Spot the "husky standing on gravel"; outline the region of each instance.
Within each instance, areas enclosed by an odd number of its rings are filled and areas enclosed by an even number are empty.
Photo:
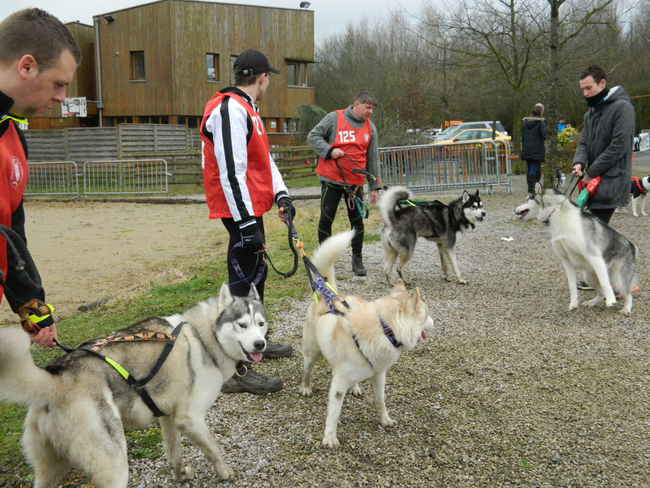
[[[525,203],[515,209],[516,214],[522,222],[534,218],[546,224],[551,236],[552,247],[560,259],[567,275],[570,293],[570,311],[578,307],[578,295],[576,283],[576,270],[584,270],[587,283],[598,293],[594,299],[582,303],[583,306],[593,307],[604,300],[608,308],[616,302],[612,284],[623,298],[623,309],[619,312],[624,315],[630,314],[632,305],[632,293],[637,282],[635,246],[624,237],[592,214],[583,211],[569,200],[564,194],[553,189],[542,189],[541,185],[537,184],[534,195],[529,195]]]
[[[465,190],[462,196],[446,205],[439,202],[433,202],[422,205],[410,205],[400,209],[395,208],[398,202],[412,199],[413,195],[407,188],[397,186],[386,191],[378,203],[384,223],[381,233],[381,240],[384,253],[384,272],[389,284],[392,284],[391,275],[393,266],[399,255],[400,261],[397,267],[398,276],[408,284],[403,272],[403,268],[413,255],[418,237],[422,237],[435,242],[438,246],[444,278],[448,281],[453,281],[448,272],[450,266],[459,284],[468,284],[461,276],[454,248],[458,235],[474,228],[474,223],[483,221],[486,215],[478,189],[475,195],[471,195]]]
[[[98,488],[127,488],[129,470],[124,426],[149,425],[158,415],[167,457],[175,482],[187,481],[194,476],[194,468],[184,464],[182,457],[181,434],[201,450],[222,479],[231,479],[235,473],[225,462],[218,444],[209,431],[204,418],[220,392],[223,382],[233,375],[238,361],[260,361],[266,346],[267,318],[254,286],[248,298],[231,296],[228,285],[224,283],[219,295],[172,316],[150,318],[115,333],[109,342],[99,341],[101,353],[84,345],[42,368],[36,366],[30,353],[27,333],[18,329],[0,329],[0,399],[29,405],[22,439],[26,456],[35,469],[35,487],[56,487],[71,466],[77,466],[90,475]],[[163,342],[170,333],[176,339],[163,364],[156,360],[167,347]],[[126,377],[144,379],[148,374],[150,380],[144,388],[128,383]],[[146,398],[139,396],[138,390],[145,390]],[[149,340],[136,341],[133,337],[144,337]]]

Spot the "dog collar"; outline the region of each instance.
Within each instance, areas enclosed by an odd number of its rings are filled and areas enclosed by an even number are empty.
[[[632,177],[632,181],[636,184],[641,194],[646,195],[647,192],[642,184],[641,180],[640,180],[636,177]]]
[[[388,338],[395,348],[399,348],[402,344],[395,336],[392,330],[384,321],[380,315],[379,318],[383,331],[387,338]]]

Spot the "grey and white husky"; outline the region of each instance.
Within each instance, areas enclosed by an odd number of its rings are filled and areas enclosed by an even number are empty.
[[[35,487],[55,487],[71,466],[77,466],[90,475],[98,488],[127,487],[128,478],[127,449],[123,426],[149,425],[154,419],[152,412],[136,392],[107,361],[79,349],[55,360],[45,368],[37,367],[32,359],[28,334],[20,329],[0,329],[0,399],[29,405],[23,436],[24,452],[35,469]],[[232,297],[225,283],[218,296],[197,304],[186,311],[172,316],[147,319],[115,333],[118,337],[149,331],[170,334],[179,323],[185,322],[166,361],[145,387],[157,407],[167,415],[159,417],[165,449],[175,480],[180,482],[193,477],[194,469],[182,463],[181,433],[201,450],[222,479],[231,479],[235,471],[225,463],[220,448],[205,424],[205,415],[216,399],[224,382],[233,375],[238,361],[259,361],[266,346],[267,319],[265,311],[253,286],[248,298]],[[108,343],[100,353],[115,361],[138,380],[149,375],[165,344],[153,341]]]
[[[422,237],[435,242],[438,248],[444,277],[448,282],[453,279],[447,271],[450,266],[458,282],[464,284],[468,282],[461,277],[454,248],[458,235],[474,227],[474,223],[483,221],[487,215],[477,189],[476,195],[471,195],[465,190],[462,196],[446,205],[440,202],[435,202],[396,209],[397,202],[412,199],[413,195],[407,188],[397,186],[386,191],[379,202],[384,225],[381,231],[381,240],[384,253],[384,272],[389,283],[392,284],[391,274],[393,266],[399,255],[400,261],[397,267],[398,276],[406,283],[410,283],[405,277],[403,269],[413,255],[418,238]]]
[[[516,215],[523,221],[534,218],[547,224],[553,249],[560,259],[567,276],[570,293],[569,311],[578,307],[578,294],[576,284],[576,270],[584,270],[587,283],[598,293],[594,299],[582,303],[583,306],[593,307],[604,300],[608,308],[616,302],[612,284],[623,298],[623,307],[620,313],[626,315],[630,314],[632,305],[632,294],[637,282],[635,246],[624,237],[592,214],[581,210],[562,193],[552,189],[542,189],[541,185],[537,184],[535,194],[529,195],[525,203],[515,209]]]

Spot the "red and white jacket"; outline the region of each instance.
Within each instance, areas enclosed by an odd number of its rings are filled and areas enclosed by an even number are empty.
[[[281,198],[288,195],[287,189],[274,161],[269,152],[268,138],[263,123],[251,98],[241,90],[231,87],[217,93],[207,104],[201,126],[200,132],[202,143],[202,165],[204,184],[210,219],[231,218],[236,222],[262,216]]]

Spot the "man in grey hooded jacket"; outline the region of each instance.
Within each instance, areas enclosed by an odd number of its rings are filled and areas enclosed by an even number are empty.
[[[573,159],[573,172],[579,177],[584,174],[583,181],[585,185],[593,178],[601,175],[601,181],[588,203],[588,208],[595,216],[608,223],[617,207],[627,205],[631,176],[633,141],[635,130],[635,113],[629,98],[622,87],[616,86],[610,90],[606,86],[606,75],[603,69],[593,64],[580,73],[580,85],[588,105],[592,108],[584,115],[584,126],[581,138]]]

